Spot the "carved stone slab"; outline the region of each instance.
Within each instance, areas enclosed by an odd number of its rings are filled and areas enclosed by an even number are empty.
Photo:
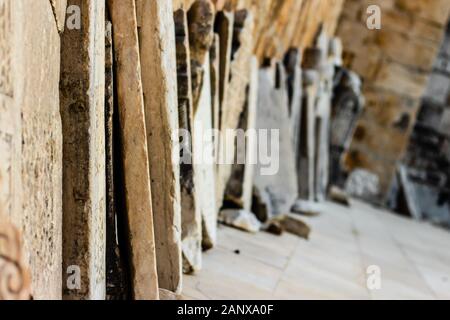
[[[31,290],[30,287],[30,275],[23,261],[20,233],[8,220],[5,216],[0,213],[0,300],[26,300],[30,299]]]

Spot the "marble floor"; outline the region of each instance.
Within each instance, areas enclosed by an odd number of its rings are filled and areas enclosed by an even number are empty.
[[[251,299],[392,299],[450,299],[450,232],[428,224],[414,221],[380,210],[358,201],[353,201],[350,208],[331,203],[326,203],[322,214],[317,217],[304,219],[313,227],[309,242],[287,233],[280,237],[262,232],[254,235],[223,226],[219,227],[219,242],[218,247],[204,254],[203,269],[196,276],[185,276],[183,296],[189,299]]]

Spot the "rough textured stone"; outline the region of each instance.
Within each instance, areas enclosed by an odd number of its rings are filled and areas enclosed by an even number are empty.
[[[232,47],[233,36],[234,16],[234,12],[217,12],[215,24],[215,31],[219,36],[220,42],[219,46],[220,52],[219,65],[220,69],[219,78],[219,102],[218,129],[222,131],[222,122],[225,99],[225,93],[227,92],[229,84]],[[222,184],[220,176],[223,170],[222,165],[219,164],[223,153],[222,146],[223,135],[221,134],[217,138],[218,142],[218,146],[216,151],[217,155],[217,174],[216,189],[217,201],[216,205],[219,209],[222,205],[223,199],[221,195],[224,187]]]
[[[143,5],[142,24],[140,32],[140,47],[145,111],[152,192],[157,260],[158,266],[158,278],[160,287],[177,293],[181,291],[182,279],[181,229],[180,184],[180,174],[178,141],[175,140],[178,127],[178,110],[176,60],[175,31],[172,5],[170,1],[164,2],[157,2],[150,0],[145,0]]]
[[[416,117],[421,98],[428,80],[428,75],[433,65],[450,11],[449,1],[439,0],[434,1],[418,0],[412,1],[400,0],[390,1],[378,0],[370,1],[346,0],[344,6],[344,16],[338,24],[337,35],[342,38],[344,49],[344,66],[360,74],[364,81],[363,95],[373,95],[371,100],[383,106],[377,114],[371,113],[370,103],[358,123],[358,129],[352,142],[347,157],[346,165],[349,172],[358,168],[366,169],[379,176],[380,190],[379,197],[370,201],[380,203],[385,201],[398,162],[404,155]],[[369,30],[366,25],[366,10],[369,5],[378,5],[382,10],[382,30]],[[396,103],[396,108],[389,108],[382,103],[387,95],[401,101],[409,100],[408,103]],[[386,114],[403,121],[404,127],[392,126],[384,121]]]
[[[198,0],[193,3],[188,12],[189,45],[190,45],[191,70],[192,90],[194,112],[196,112],[199,102],[201,92],[204,81],[204,66],[206,57],[214,40],[213,23],[214,25],[214,7],[210,0]]]
[[[81,13],[82,24],[86,27],[81,30],[65,30],[61,37],[61,65],[60,100],[63,135],[63,269],[76,265],[80,267],[83,286],[80,290],[71,290],[64,286],[64,299],[105,299],[105,230],[106,207],[105,180],[105,119],[104,114],[105,92],[105,3],[94,0],[88,1],[68,0],[69,5],[83,6]]]
[[[194,175],[194,168],[192,162],[192,142],[190,138],[180,135],[181,160],[180,167],[181,203],[182,237],[183,261],[183,271],[186,273],[192,273],[201,269],[201,258],[202,220],[200,211],[195,194]],[[181,8],[174,13],[176,40],[177,71],[178,91],[178,106],[179,128],[183,130],[192,137],[193,117],[193,104],[191,78],[191,67],[189,43],[189,37],[186,12]]]
[[[194,167],[194,181],[196,188],[196,195],[202,218],[202,245],[204,249],[209,249],[215,246],[217,239],[217,213],[215,187],[215,178],[214,145],[213,136],[211,132],[212,126],[212,113],[210,71],[209,53],[207,55],[204,67],[204,80],[197,110],[194,116],[193,141]]]
[[[16,128],[20,141],[20,156],[17,160],[21,171],[12,173],[20,175],[22,186],[20,190],[12,189],[11,197],[21,202],[21,207],[17,207],[18,211],[12,211],[12,219],[23,233],[25,261],[30,265],[32,284],[32,294],[34,299],[61,299],[62,273],[62,151],[62,139],[61,120],[59,112],[60,40],[50,3],[46,1],[34,1],[19,0],[2,2],[10,5],[9,20],[7,16],[6,25],[10,22],[11,38],[11,69],[2,69],[2,73],[13,70],[14,78],[10,78],[15,110],[21,113],[21,129]]]
[[[116,59],[117,87],[119,118],[121,134],[127,219],[129,233],[128,238],[130,252],[131,278],[133,297],[137,299],[157,299],[159,295],[153,223],[153,215],[151,199],[147,138],[142,88],[135,4],[133,0],[109,0],[108,3],[114,28],[113,35]]]
[[[218,185],[217,190],[217,198],[219,207],[222,203],[227,183],[231,175],[232,165],[234,161],[236,154],[234,139],[227,138],[227,129],[237,129],[240,115],[245,105],[246,92],[250,79],[251,72],[249,62],[252,56],[252,52],[254,44],[252,36],[254,27],[254,22],[253,17],[249,11],[243,10],[235,13],[231,54],[231,59],[229,79],[229,83],[226,89],[223,93],[223,98],[221,106],[220,126],[221,130],[220,135],[219,162],[217,181]],[[228,79],[220,77],[225,81]]]
[[[24,5],[23,1],[0,0],[0,158],[0,211],[14,222],[25,235],[24,244],[24,261],[26,266],[35,261],[31,271],[35,277],[34,285],[48,285],[47,293],[40,289],[35,290],[34,295],[36,299],[55,298],[60,298],[60,285],[58,281],[61,277],[49,275],[47,269],[42,273],[39,268],[48,264],[53,271],[61,272],[61,268],[56,264],[61,261],[60,256],[47,253],[40,257],[35,255],[37,250],[43,250],[54,245],[57,249],[61,249],[60,228],[61,209],[56,199],[55,206],[51,205],[47,217],[40,203],[35,188],[27,199],[22,199],[22,161],[29,162],[23,156],[31,157],[31,153],[28,134],[34,129],[30,125],[30,97],[26,95],[34,96],[39,88],[24,84],[17,72],[26,73],[26,68],[31,63],[32,55],[30,49],[35,49],[41,45],[40,41],[50,41],[56,48],[47,52],[55,59],[59,59],[59,41],[54,33],[55,25],[51,14],[50,7],[45,4],[33,15],[29,14],[25,17],[23,10]],[[54,186],[51,181],[53,171],[45,167],[50,173],[50,179],[46,176],[35,180],[35,185],[31,186],[32,177],[26,180],[27,190],[43,185],[43,181],[47,181],[47,187],[41,191],[46,193],[45,197],[52,196],[50,189]],[[34,23],[42,22],[42,29],[48,31],[48,36],[41,35],[32,41],[26,40],[34,32],[30,27]],[[38,73],[31,78],[39,77],[46,66],[42,56],[43,52],[36,55],[36,65],[33,70]],[[56,74],[59,70],[59,66],[54,66],[50,72],[49,83],[43,86],[53,89],[58,87]],[[35,117],[39,122],[44,120],[55,111],[56,105],[51,102],[42,109],[41,117]],[[22,150],[22,130],[21,115],[25,110],[27,122],[27,143]],[[52,241],[38,230],[32,230],[26,225],[28,221],[41,224],[43,232],[49,231],[51,236],[56,236]],[[61,129],[60,124],[57,119],[54,124],[49,127],[50,135]],[[60,140],[56,140],[53,146],[56,150],[55,157],[60,156]],[[52,219],[56,214],[55,229],[50,229],[48,218]],[[55,96],[53,90],[44,97],[46,103]],[[28,209],[32,201],[38,203],[36,212]],[[33,19],[33,22],[28,21],[22,28],[18,28],[24,18]],[[43,148],[42,159],[48,156],[49,148]],[[25,50],[25,41],[29,41],[30,48]],[[48,142],[48,133],[40,137]],[[48,276],[47,281],[43,278],[35,278],[42,275]],[[0,219],[4,224],[6,219],[3,215]],[[54,160],[60,165],[61,158]],[[22,106],[23,102],[27,102],[27,106]],[[24,213],[23,206],[27,208]]]

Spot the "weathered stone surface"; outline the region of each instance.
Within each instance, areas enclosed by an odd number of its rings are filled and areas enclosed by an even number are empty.
[[[157,260],[158,266],[158,278],[160,287],[177,293],[181,291],[182,279],[181,228],[180,183],[179,153],[177,137],[178,121],[177,74],[176,63],[175,30],[172,5],[170,1],[164,2],[157,2],[150,0],[145,0],[143,5],[142,26],[140,32],[140,47],[145,111],[152,192]]]
[[[372,103],[368,103],[367,111],[372,110],[371,105],[384,105],[377,113],[364,112],[358,122],[358,130],[347,154],[346,166],[349,171],[360,168],[370,171],[379,177],[380,185],[379,197],[370,201],[384,204],[398,162],[404,155],[424,90],[438,50],[450,9],[448,1],[437,0],[433,1],[420,0],[410,1],[401,0],[391,1],[378,0],[368,1],[346,0],[344,6],[344,18],[339,21],[337,35],[342,38],[344,49],[344,66],[360,74],[364,81],[363,94],[369,96]],[[382,30],[369,30],[366,25],[367,16],[366,11],[368,5],[378,5],[382,10]],[[403,128],[393,127],[384,121],[389,116],[398,119],[403,119]],[[390,102],[386,100],[387,95],[401,103],[391,103],[395,108],[388,108],[385,104]]]
[[[121,133],[126,205],[129,237],[132,291],[134,299],[157,299],[159,295],[158,288],[158,277],[156,267],[156,259],[149,168],[147,139],[142,88],[135,5],[134,0],[108,0],[109,7],[114,28],[113,35],[116,59],[117,87],[119,118]]]
[[[250,79],[250,61],[254,44],[253,39],[254,22],[253,17],[248,10],[242,10],[235,13],[231,53],[231,60],[229,78],[220,77],[226,81],[230,79],[227,89],[223,92],[223,98],[221,106],[220,126],[221,130],[220,135],[219,164],[217,178],[217,196],[218,206],[222,203],[227,183],[231,175],[232,165],[234,161],[236,154],[234,139],[227,138],[227,129],[237,129],[240,115],[245,105],[246,92]],[[225,76],[226,70],[222,70],[221,75]],[[223,50],[227,50],[226,43]],[[225,27],[229,21],[225,21]]]
[[[282,59],[287,50],[291,47],[297,47],[304,48],[312,44],[317,30],[322,26],[326,31],[329,36],[333,35],[344,1],[344,0],[260,0],[212,0],[217,11],[225,10],[230,12],[243,9],[251,10],[252,15],[255,17],[255,27],[253,32],[253,36],[255,40],[254,46],[254,50],[260,62],[267,56],[274,57],[278,59]],[[188,10],[196,0],[172,0],[175,9],[183,7]]]
[[[215,11],[212,3],[208,0],[196,0],[189,9],[188,14],[189,42],[190,47],[191,69],[192,91],[194,110],[196,112],[198,105],[202,88],[204,81],[204,66],[206,57],[214,40],[214,35],[213,28]]]
[[[196,195],[202,218],[202,245],[204,249],[209,249],[215,246],[217,239],[217,213],[215,187],[215,181],[214,142],[212,132],[212,114],[210,70],[209,53],[204,64],[204,80],[197,110],[194,117],[193,140],[194,170],[194,181],[196,188]]]
[[[23,235],[23,256],[24,266],[29,266],[33,280],[33,299],[61,299],[61,221],[62,217],[61,200],[61,124],[59,116],[59,99],[58,95],[59,63],[59,53],[60,43],[50,2],[44,3],[4,0],[0,4],[0,212],[9,217],[20,230]],[[38,31],[36,25],[40,26]]]
[[[243,209],[237,210],[239,209],[225,209],[220,212],[219,217],[219,221],[222,223],[248,232],[255,233],[259,232],[261,228],[261,223],[252,212]]]
[[[81,30],[66,29],[61,38],[61,65],[60,100],[63,134],[63,267],[66,271],[70,266],[77,265],[80,269],[80,275],[83,286],[80,290],[71,290],[64,285],[63,299],[78,299],[101,300],[105,299],[105,246],[106,242],[105,233],[106,204],[105,183],[105,119],[104,115],[105,91],[105,3],[94,0],[85,1],[77,0],[69,0],[68,5],[83,6],[81,13],[82,24],[86,27]],[[64,277],[64,284],[69,283]]]
[[[223,105],[224,103],[225,93],[228,89],[230,74],[230,68],[232,49],[233,34],[234,18],[234,13],[221,11],[217,13],[215,21],[215,31],[219,36],[220,42],[219,46],[220,54],[219,63],[220,67],[219,82],[219,126],[221,126],[221,121]]]
[[[15,1],[2,1],[2,5],[9,5],[9,10],[2,11],[1,21],[6,16],[6,25],[12,33],[10,36],[10,68],[2,69],[2,74],[10,74],[11,91],[9,96],[14,100],[14,108],[21,117],[21,126],[16,128],[15,137],[19,138],[20,143],[13,147],[20,151],[20,158],[14,159],[20,167],[20,171],[11,172],[21,178],[21,189],[11,189],[11,198],[21,203],[21,207],[12,207],[12,220],[19,228],[23,235],[24,258],[30,267],[32,282],[32,294],[34,299],[61,299],[62,269],[62,145],[61,119],[59,112],[60,41],[51,6],[49,1],[34,1],[19,0]],[[0,29],[6,28],[3,21]]]
[[[222,130],[222,125],[223,112],[225,105],[225,95],[228,90],[230,75],[230,69],[232,49],[234,18],[234,13],[222,11],[217,13],[215,23],[215,31],[219,36],[220,42],[219,47],[220,51],[219,64],[220,68],[219,79],[219,102],[218,129]],[[224,171],[220,162],[223,153],[222,144],[223,134],[221,134],[217,137],[218,145],[216,152],[217,154],[217,172],[216,189],[217,201],[216,205],[219,209],[222,205],[223,199],[221,195],[224,187],[221,181],[220,174]]]
[[[20,233],[17,229],[2,212],[0,208],[0,301],[5,300],[29,300],[31,296],[31,284],[30,274],[23,260],[22,242]]]
[[[258,100],[258,63],[255,56],[251,61],[251,77],[248,89],[246,94],[247,96],[244,108],[241,114],[238,127],[239,133],[236,142],[236,155],[238,163],[233,164],[231,176],[228,182],[225,194],[225,199],[232,199],[236,202],[242,203],[242,208],[248,211],[251,210],[254,172],[254,168],[256,163],[257,149],[257,136],[255,130]]]
[[[343,188],[346,179],[345,168],[342,166],[343,162],[343,156],[348,150],[356,129],[356,124],[364,107],[364,98],[361,93],[361,79],[354,73],[344,68],[338,67],[335,78],[340,80],[335,81],[333,93],[332,106],[331,132],[330,149],[330,183]]]
[[[298,196],[297,177],[293,172],[296,172],[295,158],[290,127],[290,121],[288,113],[288,102],[287,91],[285,86],[286,80],[282,64],[277,64],[275,73],[272,68],[267,67],[259,70],[259,78],[258,109],[256,123],[256,127],[258,131],[264,130],[268,131],[266,136],[260,134],[259,143],[260,147],[262,142],[270,144],[270,154],[271,164],[270,168],[259,159],[256,169],[254,182],[260,193],[263,192],[268,193],[271,203],[269,207],[273,210],[269,214],[269,218],[273,215],[283,214],[289,212],[291,207]],[[261,146],[259,152],[261,159]]]
[[[176,40],[177,73],[178,89],[178,107],[179,129],[184,130],[184,135],[180,134],[180,147],[182,151],[180,153],[181,158],[180,167],[181,203],[182,236],[183,266],[184,273],[192,273],[201,269],[201,258],[202,220],[200,211],[195,194],[194,175],[194,168],[192,162],[192,142],[190,138],[192,137],[193,115],[193,108],[191,78],[190,56],[189,45],[189,37],[186,12],[181,8],[174,13]],[[188,133],[190,137],[186,136]]]

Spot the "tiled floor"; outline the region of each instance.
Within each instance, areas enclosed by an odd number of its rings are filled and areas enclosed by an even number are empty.
[[[225,227],[219,227],[219,245],[216,249],[204,254],[203,270],[194,276],[185,276],[183,296],[192,299],[450,299],[450,232],[424,223],[420,223],[379,210],[354,200],[351,209],[327,202],[324,212],[317,218],[304,218],[313,227],[310,240],[306,241],[288,234],[279,237],[264,233],[253,235]],[[369,290],[367,284],[369,266],[378,266],[381,272],[381,289]]]

